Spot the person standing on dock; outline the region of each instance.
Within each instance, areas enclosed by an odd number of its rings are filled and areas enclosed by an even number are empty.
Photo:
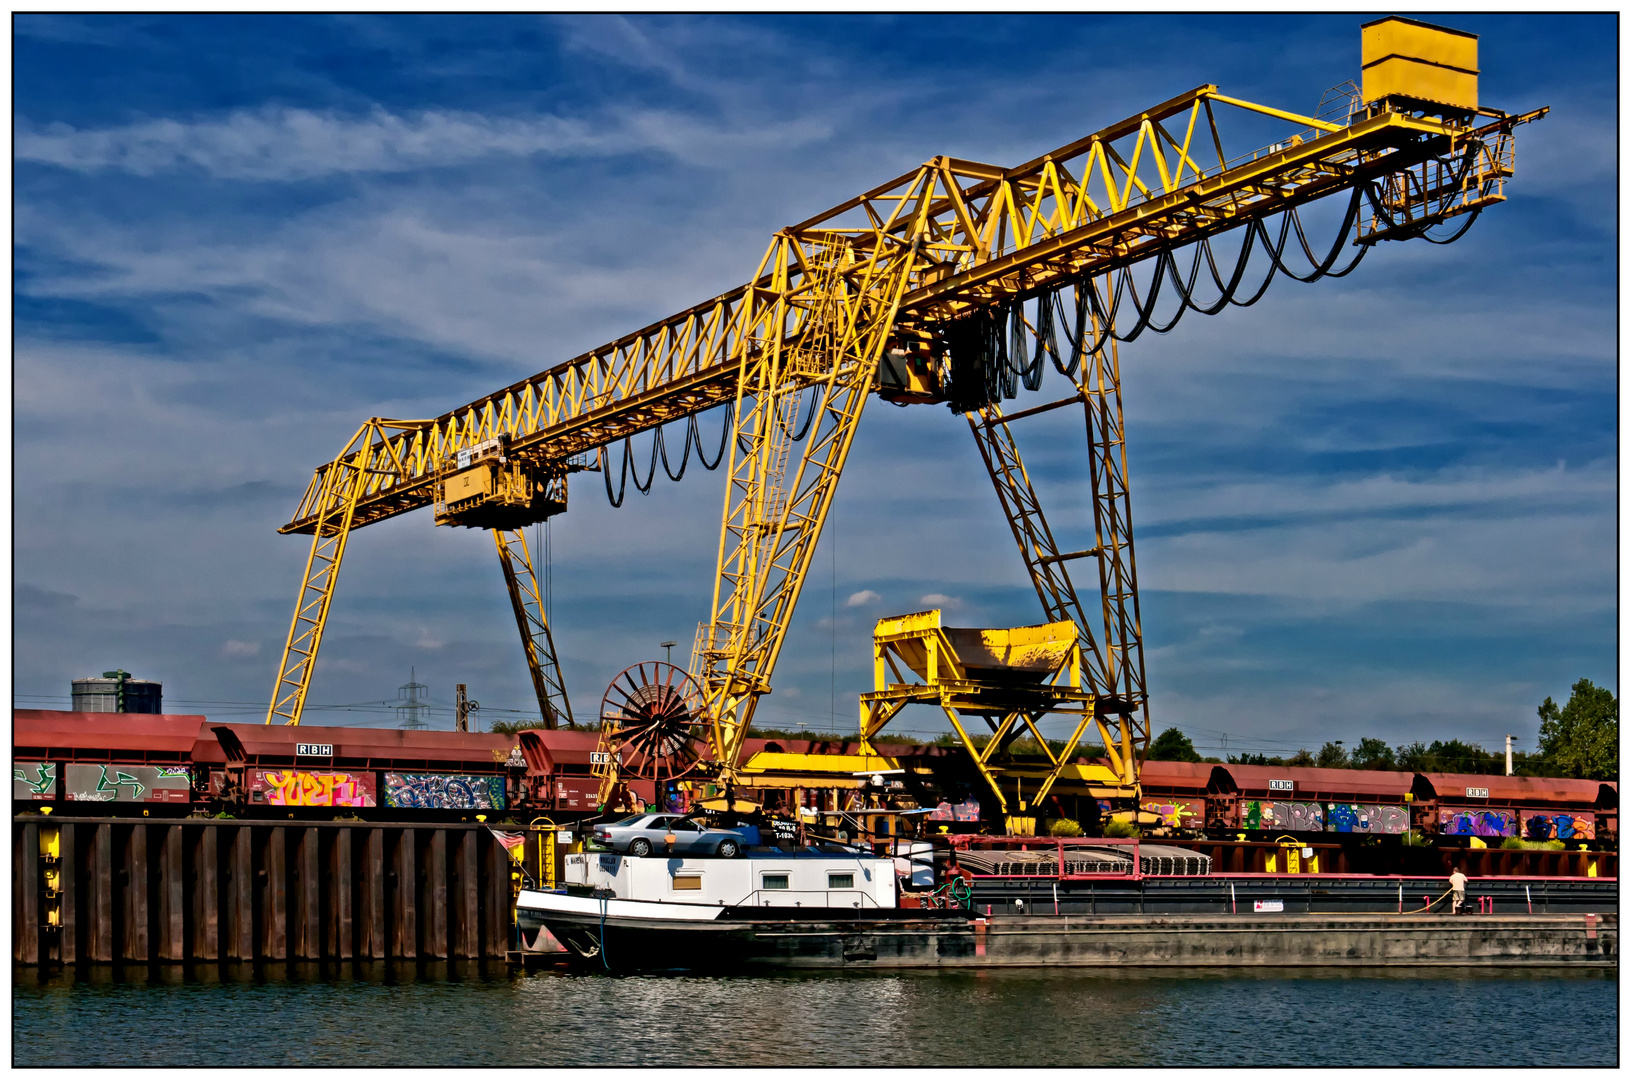
[[[1467,878],[1458,863],[1449,878],[1452,894],[1452,914],[1462,914],[1465,910],[1465,905]]]

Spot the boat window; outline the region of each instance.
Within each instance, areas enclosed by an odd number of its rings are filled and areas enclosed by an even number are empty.
[[[849,889],[854,888],[854,876],[853,872],[839,873],[830,873],[828,875],[828,889]]]
[[[676,874],[673,878],[673,890],[678,891],[700,891],[702,887],[702,876],[698,874]]]
[[[762,879],[762,888],[766,890],[786,890],[790,888],[789,874],[782,873],[780,874],[763,874]]]

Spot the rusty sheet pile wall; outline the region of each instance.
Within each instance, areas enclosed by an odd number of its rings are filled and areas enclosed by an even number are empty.
[[[225,820],[38,819],[13,822],[13,959],[20,963],[127,963],[377,959],[503,958],[511,928],[511,862],[504,848],[484,826],[459,824],[407,825],[349,822],[271,823]]]

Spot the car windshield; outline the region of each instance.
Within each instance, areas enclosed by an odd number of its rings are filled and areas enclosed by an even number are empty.
[[[607,827],[618,827],[631,825],[643,819],[647,815],[641,814],[636,814],[608,823]]]

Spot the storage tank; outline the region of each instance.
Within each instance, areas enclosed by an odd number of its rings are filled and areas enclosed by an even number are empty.
[[[118,712],[152,714],[162,714],[162,684],[154,681],[133,679],[123,669],[105,672],[100,676],[72,680],[73,711],[108,713]]]

